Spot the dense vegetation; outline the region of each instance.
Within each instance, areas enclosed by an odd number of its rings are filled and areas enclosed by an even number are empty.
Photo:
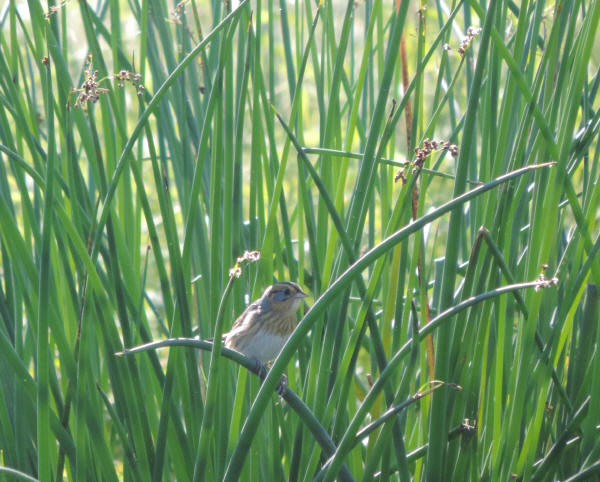
[[[0,477],[44,480],[381,480],[576,480],[600,474],[600,337],[599,322],[600,250],[599,37],[600,2],[524,0],[380,1],[211,1],[110,0],[49,2],[8,0],[0,18]],[[192,338],[220,338],[240,312],[275,280],[296,280],[311,296],[301,310],[301,322],[261,386],[248,359]],[[282,399],[274,392],[283,372],[290,388]],[[261,252],[256,263],[242,257],[252,249]],[[124,354],[122,350],[159,341]]]

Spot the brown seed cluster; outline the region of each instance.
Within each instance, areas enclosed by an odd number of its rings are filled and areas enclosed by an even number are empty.
[[[423,142],[423,148],[416,147],[415,150],[416,158],[414,162],[415,165],[420,168],[422,167],[427,157],[433,152],[439,150],[445,150],[449,152],[455,159],[458,155],[458,147],[448,141],[441,141],[431,140],[427,137]]]
[[[260,258],[260,251],[245,251],[244,254],[236,259],[236,263],[233,268],[230,269],[229,274],[230,278],[234,277],[237,278],[241,277],[242,271],[241,266],[245,261],[250,262],[257,262]]]
[[[99,87],[100,82],[107,79],[106,78],[98,80],[98,71],[93,69],[93,59],[90,53],[87,62],[87,67],[85,71],[85,79],[80,88],[72,89],[71,92],[75,92],[79,94],[74,104],[75,108],[82,108],[86,111],[88,103],[96,103],[99,99],[101,94],[107,93],[109,90],[106,88]],[[117,81],[118,88],[124,87],[125,83],[130,83],[136,90],[138,96],[142,95],[145,89],[141,82],[142,76],[134,71],[122,70],[113,76]]]
[[[130,72],[126,70],[122,70],[113,76],[117,80],[119,88],[122,88],[126,82],[130,82],[133,87],[135,87],[138,96],[142,95],[145,89],[141,82],[142,78],[141,74],[134,72]]]
[[[542,271],[536,281],[538,284],[534,287],[535,291],[539,291],[541,289],[548,288],[558,284],[559,280],[557,277],[547,278],[546,279],[545,272],[548,268],[548,264],[542,264]]]
[[[66,0],[64,0],[59,2],[55,5],[49,6],[49,7],[48,11],[44,14],[44,19],[49,20],[52,16],[57,14],[62,7],[66,5]]]
[[[169,20],[179,25],[182,25],[182,18],[184,9],[186,4],[189,3],[189,0],[182,0],[176,4],[175,9],[170,13]]]
[[[416,156],[414,161],[410,163],[413,167],[412,173],[415,174],[420,171],[424,164],[427,157],[431,155],[432,152],[442,150],[448,151],[455,159],[458,155],[458,147],[448,141],[438,141],[427,138],[423,141],[422,147],[416,147],[414,150]],[[409,164],[404,169],[399,170],[394,179],[395,182],[401,179],[405,184],[406,180],[406,170]]]
[[[459,52],[462,58],[470,46],[474,38],[481,33],[482,29],[478,27],[474,27],[470,26],[467,30],[465,37],[461,41],[457,50],[458,54]],[[444,51],[451,51],[452,49],[451,47],[447,42],[443,46]]]
[[[99,84],[98,77],[98,71],[93,69],[92,56],[89,54],[85,74],[85,79],[82,85],[79,89],[73,89],[74,92],[79,92],[79,95],[74,105],[75,108],[81,107],[86,110],[88,102],[95,103],[99,100],[101,94],[108,92],[108,89],[102,88],[97,85]]]
[[[458,49],[458,53],[463,57],[466,51],[472,43],[473,39],[481,33],[482,29],[478,27],[474,27],[470,26],[467,30],[466,35],[461,41]]]

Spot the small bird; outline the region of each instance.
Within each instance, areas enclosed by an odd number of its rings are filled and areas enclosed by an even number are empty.
[[[296,312],[303,298],[308,296],[295,282],[284,281],[276,283],[266,289],[261,298],[250,304],[237,319],[229,332],[223,335],[225,347],[235,350],[250,358],[257,360],[263,365],[272,360],[277,356],[297,325]]]

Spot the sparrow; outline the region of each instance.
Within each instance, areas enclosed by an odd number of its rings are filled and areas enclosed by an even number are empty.
[[[225,347],[235,350],[250,358],[258,361],[262,366],[276,358],[297,325],[296,313],[302,301],[307,295],[297,283],[286,281],[276,283],[266,289],[262,296],[257,300],[249,305],[241,315],[237,318],[230,331],[223,335]]]

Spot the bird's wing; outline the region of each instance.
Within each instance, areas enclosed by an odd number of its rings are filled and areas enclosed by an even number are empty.
[[[226,335],[232,335],[240,331],[244,331],[249,323],[261,312],[261,308],[259,303],[255,302],[247,306],[245,310],[236,320],[233,325],[231,329]]]

